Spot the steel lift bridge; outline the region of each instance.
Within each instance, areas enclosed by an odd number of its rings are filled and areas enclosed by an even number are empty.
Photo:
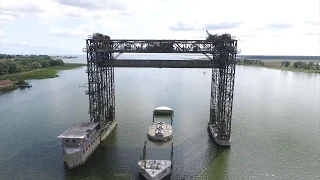
[[[218,145],[225,146],[230,146],[230,140],[233,98],[236,60],[237,48],[237,40],[229,34],[213,35],[207,32],[208,36],[205,40],[161,40],[147,39],[149,40],[135,39],[131,40],[127,39],[112,39],[108,36],[99,33],[95,33],[86,40],[86,47],[84,51],[87,55],[88,90],[86,92],[89,96],[89,107],[90,121],[95,122],[99,122],[102,130],[115,121],[115,90],[114,67],[161,68],[212,68],[210,112],[210,119],[208,125],[209,133],[213,135],[214,140]],[[144,60],[124,59],[126,60],[116,59],[123,53],[201,53],[207,56],[208,60]]]

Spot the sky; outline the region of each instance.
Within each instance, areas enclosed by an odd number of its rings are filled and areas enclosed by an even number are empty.
[[[229,33],[238,39],[238,47],[243,55],[320,55],[320,0],[314,0],[217,0],[113,0],[0,0],[0,53],[5,54],[85,54],[81,51],[85,46],[85,39],[96,32],[108,35],[113,39],[206,39],[206,30],[213,34]]]

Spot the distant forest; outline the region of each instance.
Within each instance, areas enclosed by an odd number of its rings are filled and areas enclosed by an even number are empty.
[[[320,56],[272,56],[256,55],[237,55],[238,58],[244,59],[248,59],[263,60],[320,60]]]
[[[319,70],[320,68],[319,62],[309,61],[308,62],[304,61],[296,61],[292,62],[288,61],[278,61],[280,60],[268,61],[257,60],[243,59],[237,59],[237,64],[240,65],[252,65],[270,67],[277,67],[294,68],[298,68],[314,70]]]
[[[12,74],[20,72],[24,72],[34,70],[34,69],[47,68],[51,66],[59,66],[64,65],[64,62],[60,59],[55,60],[50,57],[51,56],[43,55],[33,55],[25,56],[0,54],[0,75]]]

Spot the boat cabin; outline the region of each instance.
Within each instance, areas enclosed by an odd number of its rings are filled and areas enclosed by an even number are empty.
[[[76,124],[70,128],[60,135],[57,137],[62,139],[62,145],[65,147],[69,147],[80,146],[89,140],[90,140],[93,135],[98,131],[98,127],[99,123],[91,122],[87,123],[82,123]]]
[[[173,110],[170,108],[165,106],[161,106],[156,108],[155,108],[153,112],[155,115],[171,115],[173,114]]]
[[[81,165],[87,160],[96,148],[100,143],[100,134],[99,123],[91,122],[87,122],[89,123],[80,123],[76,124],[57,137],[62,139],[63,152],[64,156],[64,161],[65,163],[70,169]]]

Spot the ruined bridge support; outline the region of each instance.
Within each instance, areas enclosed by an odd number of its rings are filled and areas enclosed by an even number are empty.
[[[216,69],[212,69],[211,91],[210,110],[210,120],[208,124],[208,129],[217,144],[221,146],[225,146],[229,147],[231,144],[231,124],[233,101],[234,86],[236,59],[236,54],[227,54],[225,55],[220,55],[220,57],[214,57],[214,59],[218,60],[218,58],[222,58],[226,60],[226,62],[221,64],[220,68]]]
[[[234,83],[237,48],[237,41],[228,34],[218,35],[214,35],[208,34],[207,40],[127,40],[123,39],[119,40],[110,39],[110,37],[95,32],[92,37],[90,36],[86,41],[86,48],[84,49],[87,54],[87,62],[88,84],[89,88],[87,92],[89,96],[89,107],[90,121],[99,122],[102,129],[107,129],[115,120],[115,96],[114,73],[114,67],[122,67],[179,68],[212,68],[211,92],[210,103],[210,119],[208,125],[209,132],[213,137],[215,142],[221,146],[230,146],[231,140],[230,136],[231,132],[231,126]],[[207,56],[209,60],[205,61],[199,60],[200,61],[192,60],[177,61],[159,60],[155,61],[147,60],[121,60],[117,61],[118,56],[125,52],[130,53],[202,53]],[[113,53],[119,53],[116,57]]]
[[[86,42],[87,48],[91,47],[87,53],[87,63],[88,85],[88,89],[86,93],[89,95],[89,107],[90,121],[95,122],[100,122],[100,128],[103,130],[107,128],[115,119],[115,95],[114,72],[114,67],[102,66],[103,62],[108,61],[114,59],[113,53],[109,52],[103,52],[98,50],[110,45],[105,41],[109,39],[107,36],[99,41],[93,41],[89,39]]]

